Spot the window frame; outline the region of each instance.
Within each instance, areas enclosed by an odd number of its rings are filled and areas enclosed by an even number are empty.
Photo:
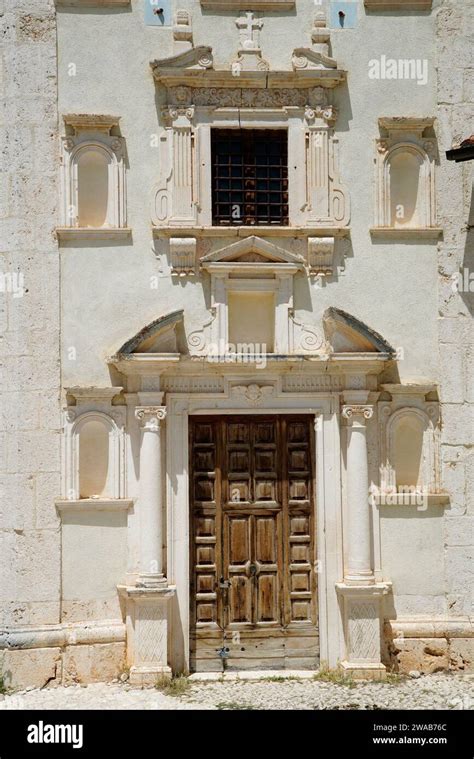
[[[259,128],[245,127],[226,129],[211,127],[211,175],[212,225],[216,227],[223,226],[272,226],[285,227],[289,226],[288,148],[288,128]],[[239,205],[243,206],[243,213],[238,217],[233,217],[233,209]],[[229,142],[229,149],[227,153],[219,151],[219,143]],[[235,143],[240,142],[240,149],[233,153],[231,145],[235,134]],[[261,183],[266,184],[266,189],[262,190],[257,186]],[[240,183],[240,187],[232,188],[233,183]],[[278,159],[272,162],[272,156],[278,154]],[[272,209],[277,209],[279,213],[273,214]],[[278,188],[272,187],[273,183],[278,183]],[[253,206],[253,214],[247,210]],[[221,200],[219,196],[225,197],[229,200]],[[273,151],[272,146],[277,146],[277,150]],[[222,184],[229,184],[226,189]],[[266,208],[266,213],[259,212]]]

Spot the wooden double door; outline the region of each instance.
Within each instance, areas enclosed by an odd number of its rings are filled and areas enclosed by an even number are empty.
[[[317,579],[316,564],[312,429],[312,418],[308,416],[250,416],[190,417],[190,529],[191,669],[199,671],[219,671],[223,669],[314,668],[318,665]]]

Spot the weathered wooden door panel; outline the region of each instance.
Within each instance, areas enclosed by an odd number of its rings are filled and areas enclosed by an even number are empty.
[[[276,417],[195,417],[190,426],[191,474],[190,478],[191,510],[191,612],[191,667],[200,670],[221,670],[223,659],[227,668],[246,669],[251,668],[316,667],[318,659],[314,519],[314,494],[310,419],[306,417]]]

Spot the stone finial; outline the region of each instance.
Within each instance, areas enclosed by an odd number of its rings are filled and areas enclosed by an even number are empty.
[[[311,36],[314,50],[329,58],[329,53],[330,31],[327,27],[326,18],[326,14],[322,11],[315,14]]]
[[[173,29],[173,37],[176,49],[180,52],[192,48],[192,43],[193,39],[191,15],[188,11],[180,9],[176,11]]]

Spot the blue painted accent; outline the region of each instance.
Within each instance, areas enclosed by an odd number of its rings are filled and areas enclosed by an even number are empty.
[[[356,27],[357,23],[357,12],[358,2],[340,2],[337,0],[331,0],[330,5],[330,28],[337,29],[352,29]],[[342,19],[338,14],[341,10],[345,15]]]
[[[145,4],[145,24],[147,25],[161,27],[168,27],[172,25],[172,21],[171,0],[144,0]],[[163,9],[163,12],[159,14],[155,12],[159,9]]]

